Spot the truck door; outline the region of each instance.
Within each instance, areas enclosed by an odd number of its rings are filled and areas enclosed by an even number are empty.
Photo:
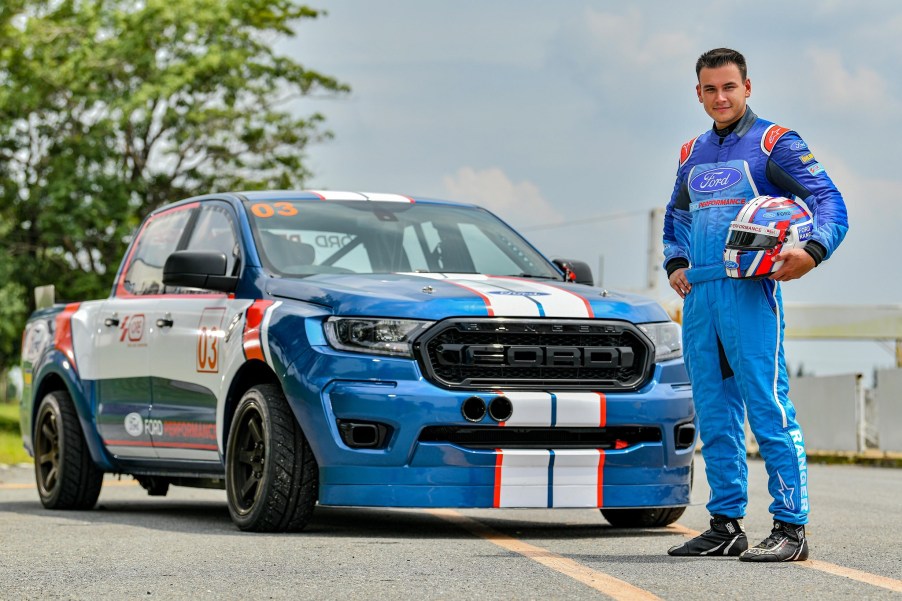
[[[229,366],[235,367],[234,352],[241,352],[241,319],[250,301],[233,299],[228,294],[199,290],[182,290],[163,302],[157,320],[165,326],[154,331],[150,358],[153,394],[151,421],[161,425],[161,432],[153,438],[156,453],[162,459],[186,461],[203,461],[220,462],[217,425],[217,412],[231,381]],[[185,248],[191,250],[219,251],[228,257],[227,274],[237,275],[242,265],[233,211],[227,204],[213,201],[204,202]]]
[[[195,205],[183,205],[155,215],[144,223],[120,271],[113,296],[101,305],[94,318],[94,341],[91,371],[97,408],[97,422],[100,433],[109,451],[121,459],[154,459],[157,455],[153,448],[153,437],[159,434],[160,424],[151,419],[152,389],[150,377],[151,342],[157,328],[155,316],[166,296],[162,280],[162,271],[165,258],[177,248]]]

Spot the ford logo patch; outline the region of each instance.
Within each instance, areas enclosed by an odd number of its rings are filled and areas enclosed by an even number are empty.
[[[762,215],[766,219],[783,219],[788,218],[792,215],[792,211],[789,209],[779,210],[766,212]]]
[[[724,261],[724,264],[725,268],[730,269],[737,269],[739,268],[739,264],[733,261]]]
[[[699,174],[692,178],[689,184],[690,188],[697,192],[717,192],[728,188],[741,181],[743,177],[741,172],[738,169],[728,167],[707,170]]]
[[[800,141],[793,142],[790,147],[792,150],[796,151],[800,151],[804,150],[808,148],[807,144],[803,141],[799,140]]]
[[[501,291],[490,291],[489,294],[499,295],[532,297],[537,296],[546,296],[551,294],[548,292],[518,291],[513,291],[503,290]]]

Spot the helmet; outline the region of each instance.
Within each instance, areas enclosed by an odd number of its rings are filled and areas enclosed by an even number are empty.
[[[781,267],[782,261],[774,263],[773,258],[782,251],[803,247],[812,234],[813,228],[812,212],[802,200],[770,196],[758,196],[743,206],[736,218],[730,225],[724,252],[724,264],[727,275],[732,278],[757,279],[767,277]]]

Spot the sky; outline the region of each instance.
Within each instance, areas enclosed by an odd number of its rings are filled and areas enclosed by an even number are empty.
[[[323,0],[310,3],[328,15],[299,24],[296,37],[278,42],[278,49],[307,67],[334,76],[353,88],[348,96],[304,98],[292,107],[302,113],[321,112],[335,139],[308,147],[309,188],[389,192],[477,203],[513,225],[548,256],[585,260],[605,288],[636,291],[646,288],[650,210],[667,205],[672,190],[680,145],[712,125],[696,97],[694,63],[702,51],[727,45],[746,55],[753,92],[748,103],[759,116],[798,131],[846,198],[851,231],[833,257],[800,280],[783,285],[784,303],[856,304],[864,315],[869,304],[902,304],[902,268],[894,257],[902,224],[900,144],[891,137],[902,130],[902,4],[896,0],[795,2],[760,0],[752,4],[734,1],[478,0]],[[801,365],[818,374],[860,372],[895,364],[891,346],[885,343],[786,341],[787,356],[791,371]],[[652,295],[665,304],[677,301],[658,268]]]

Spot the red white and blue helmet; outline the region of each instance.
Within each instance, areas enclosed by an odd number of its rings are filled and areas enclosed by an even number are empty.
[[[809,207],[801,200],[770,196],[758,196],[744,205],[734,221],[730,224],[724,252],[724,265],[728,276],[734,278],[757,279],[767,277],[781,267],[782,261],[774,262],[774,257],[782,251],[803,247],[813,233],[813,218]]]

